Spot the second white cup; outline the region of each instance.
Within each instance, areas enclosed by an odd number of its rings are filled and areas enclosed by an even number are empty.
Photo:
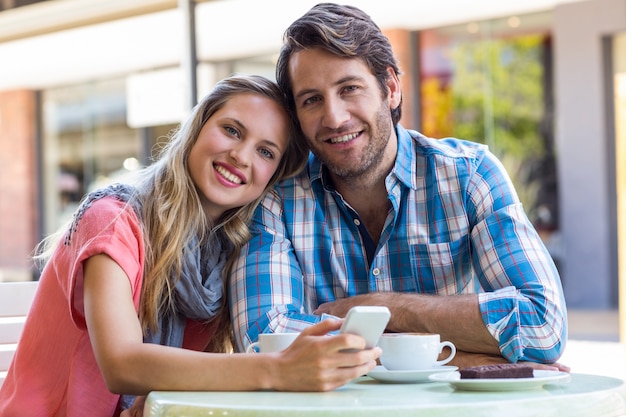
[[[440,335],[431,333],[386,333],[381,336],[378,345],[382,350],[380,361],[383,366],[388,370],[423,370],[432,368],[438,366],[444,365],[452,360],[456,353],[456,349],[453,343],[448,341],[440,342]],[[447,345],[451,350],[450,354],[446,359],[438,360],[438,356]]]
[[[265,353],[278,352],[287,348],[299,335],[299,333],[268,333],[258,335],[258,341],[249,345],[246,350],[247,353],[256,352]]]

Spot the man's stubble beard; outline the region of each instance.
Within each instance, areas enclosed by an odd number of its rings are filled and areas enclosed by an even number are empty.
[[[380,164],[384,157],[385,150],[390,139],[392,127],[391,117],[388,103],[384,101],[376,114],[375,123],[375,131],[369,130],[371,140],[363,151],[361,160],[355,163],[343,162],[338,162],[334,159],[319,153],[314,149],[311,150],[316,156],[328,169],[334,176],[339,177],[343,180],[349,182],[356,179],[376,173],[376,166]]]

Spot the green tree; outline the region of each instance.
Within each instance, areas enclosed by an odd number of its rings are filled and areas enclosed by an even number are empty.
[[[450,50],[454,71],[452,86],[452,128],[453,136],[487,144],[505,166],[532,220],[537,220],[539,206],[543,204],[541,195],[546,179],[536,171],[546,168],[546,164],[554,164],[551,146],[551,128],[546,132],[545,126],[547,94],[544,90],[546,71],[544,63],[545,35],[528,35],[522,37],[495,39],[458,43]]]

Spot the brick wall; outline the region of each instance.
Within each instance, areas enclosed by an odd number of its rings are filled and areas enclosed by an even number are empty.
[[[38,239],[37,167],[36,148],[37,114],[37,100],[34,91],[20,90],[18,91],[0,92],[0,281],[31,279],[31,263],[29,257]]]

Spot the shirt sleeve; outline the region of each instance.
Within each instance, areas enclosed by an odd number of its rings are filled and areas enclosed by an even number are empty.
[[[83,269],[84,261],[93,256],[100,254],[105,254],[115,261],[126,273],[133,293],[133,300],[136,311],[138,309],[142,279],[144,254],[142,234],[138,219],[132,208],[122,202],[111,197],[107,197],[96,201],[86,210],[67,239],[63,249],[58,254],[58,258],[54,261],[57,268],[64,268],[63,264],[69,266],[67,285],[64,289],[71,303],[72,318],[77,326],[85,328],[83,293]]]
[[[248,244],[243,247],[239,256],[232,266],[229,283],[230,288],[229,293],[236,348],[243,352],[249,344],[257,340],[259,334],[273,332],[286,332],[301,331],[310,325],[330,316],[324,315],[320,316],[309,314],[311,309],[304,305],[304,287],[301,269],[295,255],[283,221],[281,200],[275,192],[270,192],[256,210],[251,226],[252,237]]]
[[[483,320],[488,330],[499,342],[501,353],[513,363],[520,360],[547,363],[556,362],[563,352],[567,335],[567,321],[565,303],[559,275],[552,258],[526,215],[505,169],[493,155],[488,152],[479,162],[468,186],[468,214],[475,225],[471,231],[472,251],[472,262],[484,292],[479,293],[479,305]]]

